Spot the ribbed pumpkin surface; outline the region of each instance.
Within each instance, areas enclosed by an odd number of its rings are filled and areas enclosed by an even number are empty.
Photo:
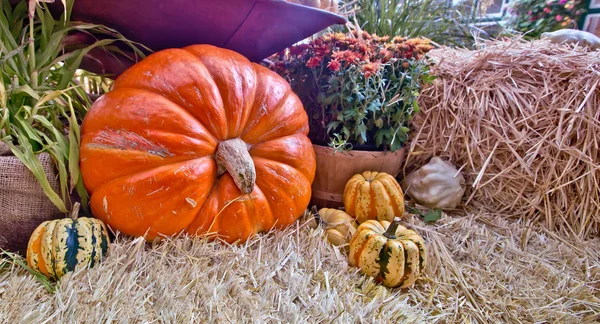
[[[243,242],[252,234],[274,228],[284,228],[298,219],[309,203],[315,170],[315,155],[308,134],[307,116],[300,101],[282,77],[234,52],[208,45],[196,45],[181,49],[169,49],[154,53],[124,72],[115,82],[113,89],[95,102],[83,122],[80,160],[82,175],[86,187],[91,193],[92,214],[114,229],[129,235],[146,236],[150,240],[160,235],[172,235],[182,231],[192,234],[212,233],[229,242]],[[221,167],[214,159],[221,144],[234,139],[238,145],[228,147],[224,161],[230,164],[226,172],[221,175]],[[234,179],[243,180],[250,172],[242,167],[254,168],[255,181],[248,194],[241,191]],[[242,156],[230,155],[244,146],[251,159],[237,160]]]
[[[393,176],[384,172],[366,171],[361,174],[354,175],[346,184],[343,195],[345,211],[356,218],[359,224],[369,220],[385,220],[392,221],[396,216],[402,217],[404,213],[404,199],[403,192],[400,186]]]
[[[27,262],[30,267],[40,272],[49,278],[58,279],[66,273],[83,267],[94,266],[107,251],[109,240],[107,228],[100,220],[92,218],[79,218],[75,220],[67,218],[57,220],[47,221],[36,228],[29,241],[27,252]]]
[[[349,263],[353,266],[359,267],[363,273],[373,277],[378,281],[389,287],[399,287],[404,288],[413,284],[422,273],[427,263],[427,255],[424,241],[416,232],[400,225],[396,228],[395,238],[389,238],[383,235],[391,224],[387,221],[368,220],[360,225],[350,242]]]

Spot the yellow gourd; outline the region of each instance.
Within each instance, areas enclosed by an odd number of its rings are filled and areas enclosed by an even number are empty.
[[[349,238],[353,235],[356,229],[357,225],[354,218],[345,212],[341,210],[330,208],[323,208],[317,211],[316,206],[313,206],[312,211],[314,217],[309,222],[309,227],[316,228],[319,226],[323,226],[329,242],[334,245],[337,246],[343,245],[347,243]]]

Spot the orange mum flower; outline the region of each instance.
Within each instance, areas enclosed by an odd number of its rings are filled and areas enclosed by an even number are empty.
[[[392,41],[395,43],[400,43],[404,42],[405,39],[404,38],[400,36],[395,36],[397,37],[394,37]]]
[[[430,51],[433,47],[433,46],[426,44],[416,45],[416,50],[420,53],[426,53]]]
[[[372,74],[376,73],[379,71],[380,65],[378,62],[374,62],[372,63],[368,63],[362,66],[361,71],[364,73],[365,77],[365,78],[369,78]]]

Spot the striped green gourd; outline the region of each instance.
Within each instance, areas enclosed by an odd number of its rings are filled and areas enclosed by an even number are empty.
[[[74,217],[48,221],[44,222],[37,227],[30,238],[27,251],[27,264],[33,269],[56,281],[66,273],[85,267],[93,267],[106,253],[110,242],[106,225],[99,219],[83,217],[79,218]]]
[[[391,223],[386,220],[379,221],[375,220],[368,220],[359,225],[350,242],[349,261],[350,265],[358,267],[364,274],[374,277],[376,282],[381,282],[384,286],[393,288],[397,287],[404,288],[413,285],[423,272],[427,263],[427,255],[425,243],[421,236],[414,231],[400,225],[400,218],[396,216]]]

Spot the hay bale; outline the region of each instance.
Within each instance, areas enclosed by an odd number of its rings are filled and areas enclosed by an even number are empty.
[[[464,172],[469,189],[466,194],[465,205],[477,207],[484,206],[497,213],[512,217],[542,221],[549,229],[566,231],[581,237],[598,233],[600,222],[600,192],[598,185],[600,178],[600,51],[589,51],[571,46],[551,44],[545,40],[529,42],[515,39],[508,41],[488,42],[479,50],[440,48],[429,53],[438,63],[432,70],[438,77],[434,84],[424,90],[420,100],[422,110],[414,120],[414,136],[407,161],[406,175],[415,168],[425,164],[434,155],[450,160]]]

